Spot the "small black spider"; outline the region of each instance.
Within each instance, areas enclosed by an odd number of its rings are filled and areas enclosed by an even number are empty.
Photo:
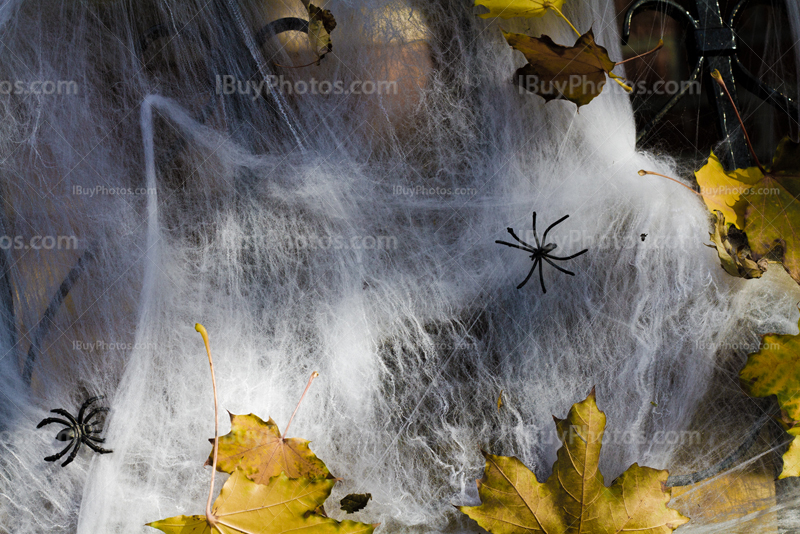
[[[50,412],[65,416],[66,420],[58,418],[46,418],[37,425],[37,429],[51,423],[61,424],[67,426],[57,434],[55,439],[61,441],[70,441],[69,445],[59,453],[44,458],[45,461],[54,462],[66,454],[74,444],[74,448],[67,459],[62,465],[62,467],[71,463],[76,456],[81,444],[84,443],[96,452],[103,454],[114,452],[100,447],[95,443],[104,443],[105,439],[92,436],[100,433],[102,429],[94,429],[94,423],[90,422],[95,415],[102,412],[107,412],[108,408],[102,407],[92,410],[84,420],[84,413],[91,403],[104,398],[103,396],[97,396],[88,399],[80,408],[77,418],[73,417],[70,413],[63,409],[54,409]]]
[[[643,232],[640,236],[642,242],[644,242],[648,234],[644,233]]]
[[[539,275],[541,287],[544,293],[546,293],[543,277],[542,266],[545,261],[560,271],[571,276],[575,276],[573,272],[563,269],[550,260],[558,260],[563,261],[572,259],[585,253],[589,249],[585,249],[577,253],[567,257],[559,257],[548,254],[556,249],[557,245],[553,243],[542,245],[539,240],[536,233],[536,212],[533,212],[533,232],[537,247],[535,247],[519,239],[511,227],[507,229],[513,238],[524,246],[521,246],[498,240],[495,242],[497,243],[527,251],[532,253],[533,266],[527,276],[522,283],[517,286],[517,289],[522,288],[528,281],[537,267],[539,267]],[[545,231],[542,239],[542,243],[546,243],[546,238],[547,234],[553,227],[567,219],[570,215],[566,215],[549,226]]]

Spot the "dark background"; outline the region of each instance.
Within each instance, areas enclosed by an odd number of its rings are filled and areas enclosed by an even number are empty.
[[[761,5],[751,2],[741,14],[736,31],[739,56],[746,68],[764,82],[796,99],[798,82],[791,29],[783,2],[779,0],[770,5]],[[631,82],[645,81],[650,88],[657,80],[688,80],[694,65],[688,62],[686,39],[693,39],[684,24],[653,10],[636,16],[631,26],[631,38],[623,50],[626,59],[655,47],[661,37],[666,45],[656,54],[626,63],[626,75]],[[709,104],[705,82],[701,73],[702,94],[686,95],[654,129],[653,135],[642,143],[641,147],[675,156],[683,166],[696,169],[703,165],[711,150],[720,140],[715,124],[715,116]],[[790,117],[761,100],[737,83],[740,112],[759,158],[765,166],[770,162],[775,148],[780,139],[788,134],[797,139],[799,127],[797,117]],[[632,98],[638,129],[642,129],[667,101],[670,96],[634,94]],[[616,0],[620,32],[624,15],[633,0]],[[724,20],[739,1],[719,0]],[[694,0],[675,0],[691,12],[695,13]]]

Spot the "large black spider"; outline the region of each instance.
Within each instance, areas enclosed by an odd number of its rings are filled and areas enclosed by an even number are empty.
[[[516,287],[518,289],[522,288],[528,281],[537,267],[539,267],[539,274],[540,282],[543,293],[546,293],[543,277],[542,266],[545,261],[560,271],[574,277],[574,273],[558,266],[550,260],[558,260],[563,261],[572,259],[585,253],[589,249],[585,249],[577,253],[567,257],[558,257],[549,254],[558,246],[553,243],[542,245],[542,243],[546,243],[546,238],[547,234],[553,227],[567,219],[570,215],[566,215],[552,224],[545,230],[541,243],[539,240],[536,231],[536,212],[533,212],[533,220],[532,224],[534,237],[536,241],[536,247],[522,241],[514,232],[512,228],[507,228],[508,231],[515,240],[525,246],[521,246],[498,240],[495,242],[511,247],[527,251],[532,253],[533,266],[523,282]]]
[[[99,413],[109,411],[106,407],[94,408],[84,420],[84,414],[90,404],[105,397],[97,396],[89,399],[83,403],[76,418],[64,409],[54,409],[50,412],[64,416],[66,420],[58,418],[46,418],[37,425],[37,429],[51,423],[57,423],[67,426],[57,434],[55,439],[61,441],[70,441],[69,445],[59,453],[44,458],[45,461],[52,462],[58,460],[68,452],[70,448],[75,446],[67,459],[62,465],[62,467],[71,463],[76,456],[81,444],[84,443],[96,452],[103,454],[114,452],[100,447],[95,443],[104,443],[105,439],[93,436],[101,432],[102,428],[94,429],[95,423],[91,423],[92,418]]]

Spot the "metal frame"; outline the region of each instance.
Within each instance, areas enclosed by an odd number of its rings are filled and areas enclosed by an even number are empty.
[[[623,22],[622,42],[627,45],[633,16],[645,11],[660,11],[690,28],[692,37],[687,44],[690,58],[695,65],[689,79],[695,82],[702,72],[706,87],[710,88],[709,98],[716,113],[717,128],[721,138],[728,141],[717,153],[725,169],[746,168],[754,165],[744,134],[736,117],[735,109],[720,86],[711,79],[711,72],[718,69],[736,104],[735,80],[752,93],[788,115],[798,115],[798,105],[793,99],[759,80],[745,68],[738,57],[735,27],[743,8],[748,4],[772,5],[778,0],[741,0],[733,9],[727,21],[723,21],[718,0],[695,0],[697,17],[672,0],[638,0],[627,11]],[[686,84],[680,93],[675,94],[637,136],[637,143],[645,140],[670,109],[683,97],[691,84]]]

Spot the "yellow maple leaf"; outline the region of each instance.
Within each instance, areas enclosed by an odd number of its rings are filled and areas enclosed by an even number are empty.
[[[328,498],[335,481],[328,479],[290,479],[284,474],[272,478],[267,485],[253,483],[247,479],[241,470],[236,470],[224,485],[212,508],[213,517],[211,523],[205,515],[176,516],[147,524],[168,534],[278,534],[301,531],[311,534],[371,534],[377,526],[351,521],[337,521],[314,512]]]
[[[763,175],[757,167],[753,167],[726,172],[717,156],[712,152],[706,164],[694,174],[700,187],[700,192],[709,210],[713,211],[720,211],[728,222],[734,223],[740,230],[744,230],[744,216],[742,212],[742,194],[763,179]]]
[[[309,448],[309,441],[297,438],[283,438],[276,423],[270,418],[266,423],[255,414],[243,415],[230,414],[231,422],[231,432],[219,438],[217,471],[232,473],[239,466],[248,478],[257,483],[265,484],[273,477],[283,472],[291,478],[333,478],[326,466]],[[212,465],[213,455],[212,451],[205,465]]]
[[[800,202],[796,199],[800,193],[800,144],[792,142],[788,137],[778,145],[771,167],[764,172],[758,166],[726,172],[713,152],[705,166],[695,173],[701,194],[709,210],[721,212],[726,220],[745,232],[755,260],[762,258],[779,259],[795,281],[800,282],[800,243],[795,243],[795,234],[800,231]]]
[[[664,486],[668,476],[667,472],[633,464],[607,488],[598,466],[606,415],[596,407],[594,391],[585,400],[573,406],[565,420],[556,419],[558,435],[564,444],[558,451],[552,474],[545,483],[540,483],[529,469],[516,458],[484,454],[486,461],[484,477],[478,483],[481,506],[459,508],[483,528],[494,534],[516,534],[521,532],[610,534],[631,531],[647,534],[668,534],[690,519],[667,507],[670,497],[670,489]]]
[[[475,0],[475,6],[482,6],[488,8],[490,12],[479,15],[483,18],[494,18],[499,17],[505,19],[517,17],[529,18],[542,16],[551,8],[561,9],[565,0]]]
[[[800,335],[765,334],[763,338],[759,351],[749,355],[746,365],[740,372],[740,378],[744,387],[750,395],[757,397],[776,396],[778,404],[785,414],[783,423],[789,434],[795,437],[800,433],[799,421],[800,423]],[[800,476],[800,440],[794,439],[783,457],[784,465],[779,478]]]

